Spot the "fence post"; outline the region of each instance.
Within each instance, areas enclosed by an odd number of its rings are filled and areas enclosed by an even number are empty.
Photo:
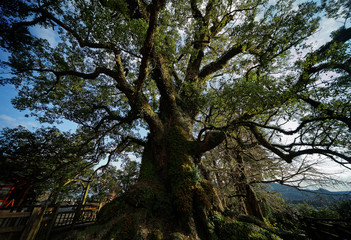
[[[83,211],[82,212],[84,205],[83,207],[82,202],[79,202],[79,203],[75,212],[71,226],[71,229],[73,229],[76,224],[79,220]]]
[[[86,187],[84,189],[84,194],[81,201],[79,203],[72,222],[71,228],[75,227],[74,226],[81,217],[83,212],[83,209],[85,206],[86,201],[87,197],[91,182],[93,181],[89,180]]]
[[[52,228],[53,228],[57,217],[59,212],[60,206],[61,208],[61,203],[57,203],[55,206],[52,218],[47,229],[47,231],[44,238],[45,240],[49,239],[50,233],[51,235]]]
[[[31,215],[21,235],[20,240],[34,240],[37,233],[39,229],[41,221],[43,217],[46,207],[45,208],[39,207],[34,207]]]

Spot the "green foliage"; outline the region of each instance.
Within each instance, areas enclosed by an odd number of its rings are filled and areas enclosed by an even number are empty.
[[[216,233],[219,239],[230,239],[234,240],[253,239],[269,240],[268,239],[275,240],[282,239],[273,233],[269,231],[262,228],[262,223],[259,223],[259,221],[253,217],[251,222],[245,221],[246,222],[234,220],[221,214],[218,213],[213,215],[210,219],[211,224],[214,226],[215,233]]]
[[[346,200],[335,203],[335,205],[331,207],[333,210],[337,212],[340,217],[341,218],[348,219],[346,218],[351,218],[351,200]]]
[[[172,233],[170,237],[170,240],[183,240],[184,239],[184,235],[180,234],[182,233],[175,232],[177,233]]]
[[[318,218],[339,218],[339,216],[338,212],[332,209],[327,208],[319,209],[318,210],[312,206],[304,202],[304,203],[298,205],[297,207],[300,214],[305,217]]]
[[[134,161],[124,161],[121,165],[121,169],[117,169],[116,167],[112,166],[108,166],[102,169],[101,174],[100,172],[95,176],[93,176],[95,180],[92,183],[90,189],[89,200],[95,202],[95,201],[100,202],[105,201],[107,196],[110,194],[119,194],[127,191],[130,187],[136,183],[139,172],[139,164]]]
[[[349,20],[350,22],[350,15],[348,11],[348,7],[349,8],[351,3],[350,0],[323,0],[321,1],[329,17],[332,17],[337,19],[339,18],[344,19],[345,23],[343,24],[346,24]]]
[[[218,232],[219,239],[238,240],[238,239],[257,240],[277,240],[281,239],[280,237],[261,228],[256,225],[248,223],[236,221],[236,220],[231,221],[233,222],[229,222],[222,225],[219,229],[219,234]]]
[[[203,178],[201,173],[197,165],[193,164],[192,163],[192,167],[190,171],[191,176],[192,180],[196,185],[200,184],[200,183],[202,179]]]
[[[86,145],[82,147],[79,136],[69,133],[60,132],[57,128],[42,128],[32,132],[23,127],[19,127],[14,129],[3,129],[0,138],[0,179],[5,182],[10,181],[16,182],[20,179],[24,179],[26,183],[33,186],[32,189],[39,195],[48,191],[54,192],[61,191],[61,187],[70,179],[76,176],[86,176],[91,173],[90,164],[98,160],[95,154],[92,145]],[[63,192],[61,197],[68,196],[70,188]],[[79,194],[81,191],[79,187]],[[78,193],[76,191],[73,195]]]
[[[217,212],[213,214],[209,219],[209,221],[213,227],[217,226],[221,226],[222,225],[230,220],[230,218],[220,213]]]

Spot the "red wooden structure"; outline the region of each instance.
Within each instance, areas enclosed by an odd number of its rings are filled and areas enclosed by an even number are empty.
[[[6,183],[0,184],[0,209],[4,209],[14,207],[20,207],[23,202],[29,191],[31,184],[24,180],[20,180],[22,181],[18,181],[15,183]]]
[[[13,191],[15,187],[14,185],[0,185],[0,208],[2,208],[13,207],[14,203],[14,199],[12,199],[10,198],[11,194]]]

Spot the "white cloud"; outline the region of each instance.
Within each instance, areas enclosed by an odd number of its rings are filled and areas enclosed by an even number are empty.
[[[308,40],[307,42],[310,43],[314,43],[314,49],[318,48],[327,42],[331,40],[330,34],[334,31],[339,29],[343,24],[341,20],[340,19],[336,19],[328,18],[324,16],[321,16],[320,26],[316,33],[311,36]]]
[[[22,117],[18,119],[12,117],[4,114],[3,114],[1,115],[0,116],[0,128],[10,127],[11,128],[18,127],[19,125],[23,126],[27,128],[35,128],[39,126],[34,122]]]
[[[50,47],[55,47],[58,43],[58,37],[55,31],[51,28],[46,28],[39,26],[34,26],[36,27],[32,27],[31,30],[32,34],[40,38],[46,39],[49,43],[52,46]]]
[[[2,114],[1,116],[0,114],[0,119],[1,119],[8,122],[15,122],[16,120],[16,119],[6,115]]]

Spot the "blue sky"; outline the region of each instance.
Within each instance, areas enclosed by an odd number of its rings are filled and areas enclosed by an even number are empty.
[[[24,111],[20,111],[14,108],[10,100],[17,96],[17,91],[14,86],[10,85],[6,85],[4,86],[0,86],[0,129],[7,127],[12,128],[16,127],[20,125],[32,130],[35,128],[39,128],[42,124],[35,119],[34,117],[30,117],[30,111],[26,110]],[[73,123],[66,121],[63,123],[56,126],[64,131],[74,130],[76,125]],[[49,126],[46,123],[45,126]]]
[[[16,89],[12,86],[8,85],[4,86],[0,86],[0,103],[1,101],[0,110],[0,129],[4,128],[5,127],[9,127],[11,128],[16,127],[19,125],[25,126],[29,129],[37,127],[39,127],[39,123],[34,120],[36,119],[24,117],[26,116],[25,115],[30,113],[27,111],[22,111],[22,112],[16,109],[14,109],[11,103],[11,99],[15,97],[17,93]]]
[[[17,96],[17,91],[14,86],[10,85],[0,86],[0,129],[7,127],[11,128],[16,127],[20,125],[25,127],[31,130],[35,128],[39,128],[42,124],[33,117],[27,117],[31,113],[28,111],[20,111],[14,108],[10,100]],[[58,44],[59,38],[55,32],[51,28],[47,29],[37,26],[29,29],[35,35],[41,38],[47,39],[51,46],[54,47]],[[64,131],[74,130],[77,126],[74,124],[66,121],[63,123],[56,126]],[[7,53],[0,50],[0,60],[5,61],[9,55]],[[0,69],[0,76],[4,77],[10,70]]]
[[[39,123],[36,122],[35,119],[25,117],[25,115],[30,113],[27,111],[21,111],[14,109],[11,100],[17,95],[17,91],[14,86],[10,85],[6,85],[4,86],[0,85],[0,129],[7,127],[11,128],[16,127],[19,125],[25,126],[29,129],[39,127]],[[5,61],[9,55],[7,53],[0,50],[0,60]],[[0,76],[5,77],[9,74],[8,69],[0,69]]]

